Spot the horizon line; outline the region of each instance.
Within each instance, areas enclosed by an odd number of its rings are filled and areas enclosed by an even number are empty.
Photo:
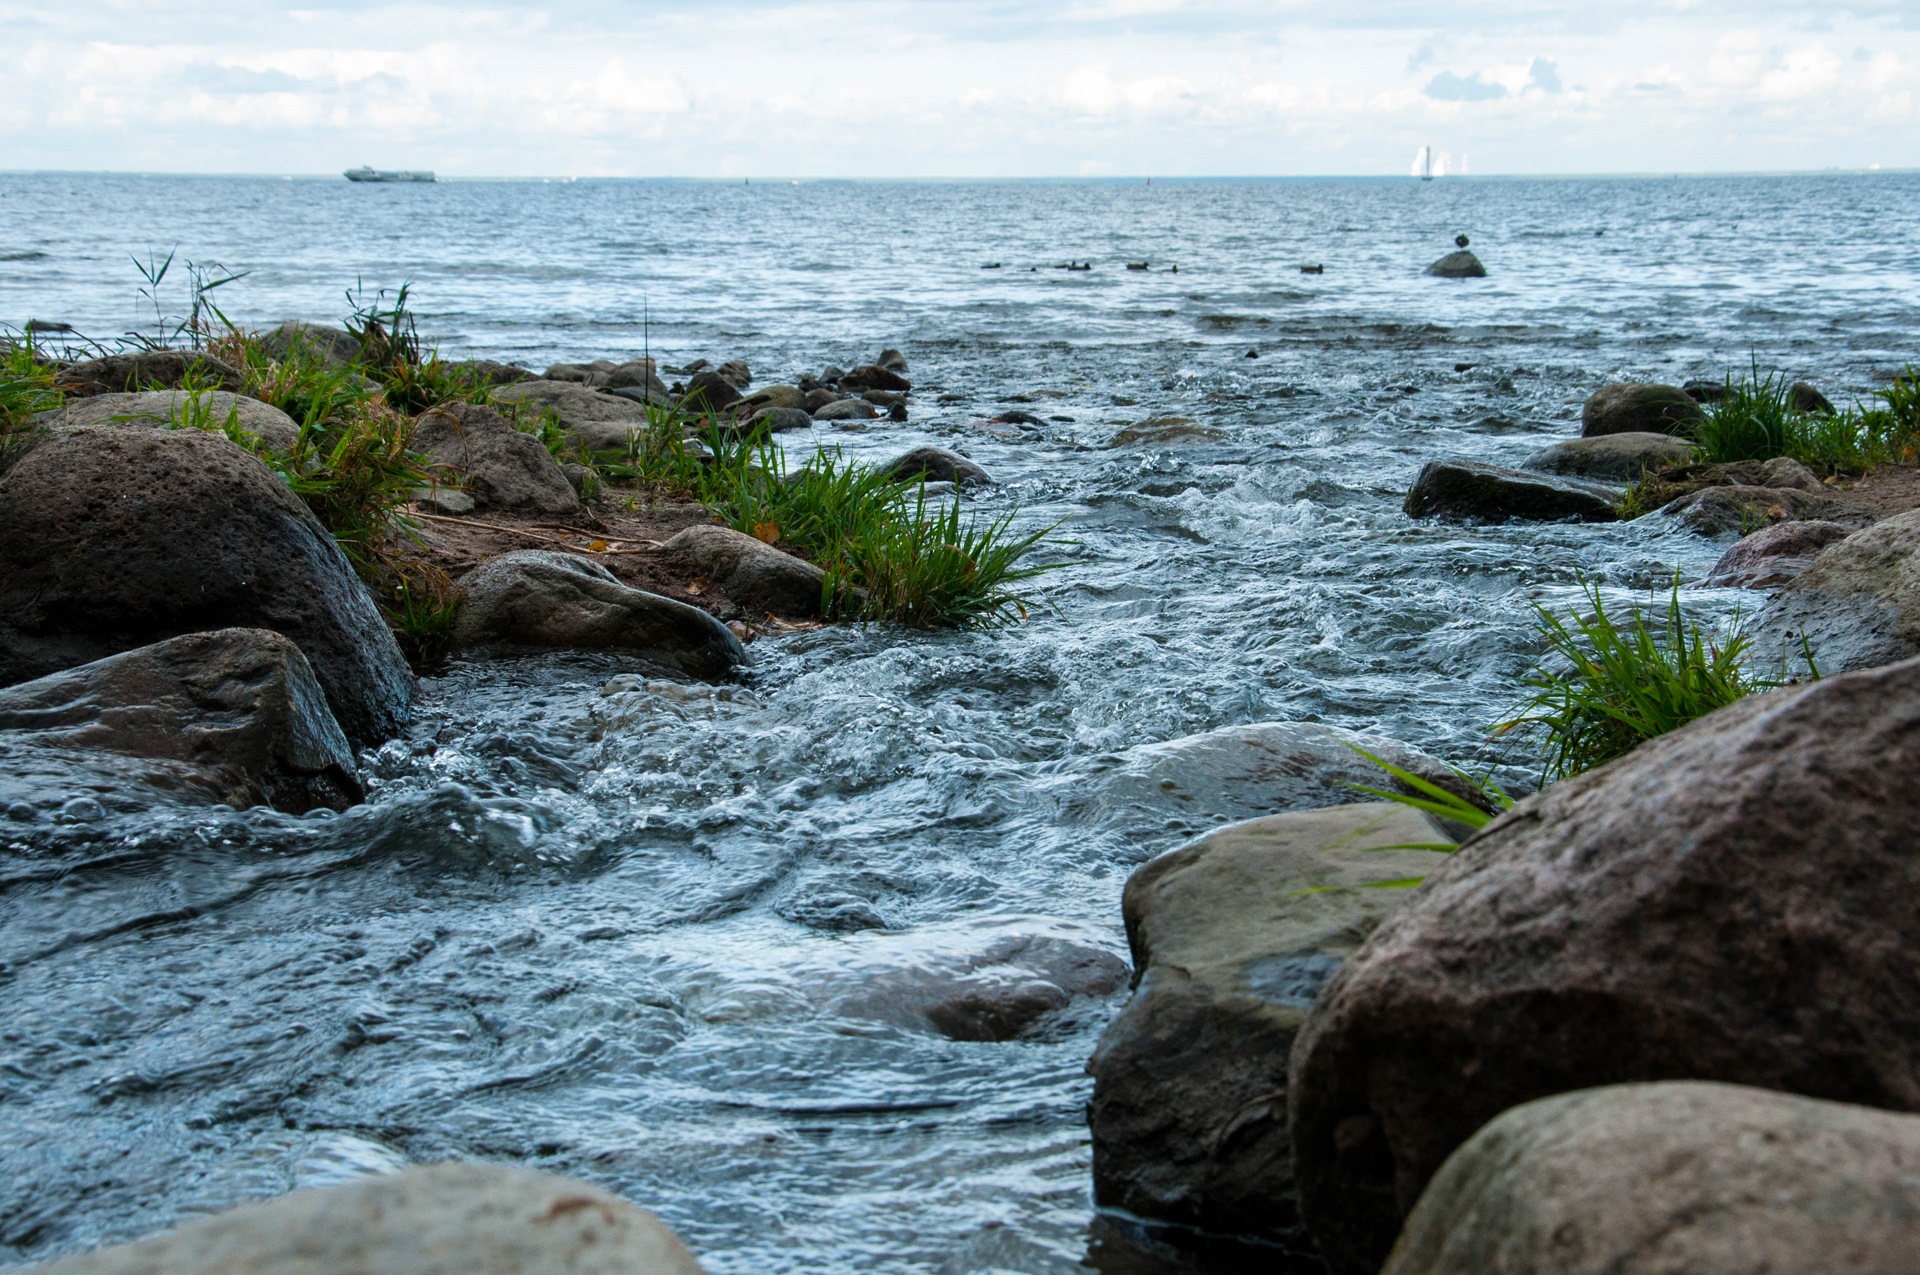
[[[1859,167],[1826,167],[1815,169],[1741,169],[1707,170],[1662,169],[1450,174],[1424,179],[1417,176],[1371,173],[1166,175],[1157,174],[927,175],[868,176],[780,174],[705,175],[559,174],[442,174],[433,169],[434,184],[445,182],[506,182],[571,183],[594,182],[675,182],[725,184],[776,183],[788,184],[931,183],[1069,183],[1097,184],[1355,181],[1380,182],[1448,182],[1551,180],[1634,180],[1696,178],[1811,177],[1845,175],[1902,175],[1920,173],[1920,166],[1870,165]],[[343,181],[345,171],[298,171],[0,168],[0,176],[214,178],[302,181]]]

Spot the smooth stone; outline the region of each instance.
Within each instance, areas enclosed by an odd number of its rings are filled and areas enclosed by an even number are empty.
[[[1658,511],[1661,516],[1677,520],[1696,533],[1711,536],[1735,533],[1744,536],[1763,527],[1781,522],[1821,520],[1859,522],[1866,516],[1847,498],[1817,486],[1812,491],[1791,487],[1728,485],[1706,487],[1672,500]]]
[[[239,393],[245,388],[240,371],[207,352],[161,350],[113,355],[73,365],[60,372],[57,382],[62,391],[75,398],[110,393],[131,393],[159,389],[178,390],[190,376],[200,387]]]
[[[674,407],[677,401],[671,392],[647,386],[628,385],[618,386],[609,385],[600,389],[601,393],[644,405],[666,408]]]
[[[873,405],[860,398],[841,398],[829,402],[812,412],[812,419],[819,421],[834,421],[874,419],[880,414]]]
[[[877,471],[896,482],[912,482],[923,479],[929,482],[951,482],[961,486],[973,484],[989,484],[993,481],[985,470],[970,460],[952,451],[926,445],[879,465]]]
[[[462,648],[502,645],[625,651],[700,679],[723,676],[749,660],[738,639],[719,620],[692,606],[624,585],[603,566],[582,556],[547,550],[522,550],[492,558],[461,578],[463,594],[453,640]]]
[[[1822,480],[1800,461],[1787,457],[1775,457],[1762,463],[1762,486],[1778,489],[1789,489],[1819,493],[1828,490]]]
[[[1616,492],[1596,485],[1457,458],[1428,462],[1421,470],[1403,503],[1406,514],[1414,518],[1442,517],[1511,520],[1617,522]]]
[[[1151,418],[1120,428],[1106,445],[1113,448],[1175,445],[1220,440],[1225,436],[1221,431],[1201,424],[1191,418],[1180,416],[1164,416]],[[1037,424],[1038,419],[1025,412],[1017,414]]]
[[[738,414],[751,416],[769,407],[803,410],[807,395],[794,385],[777,384],[768,386],[742,397],[734,408]]]
[[[609,391],[626,388],[638,388],[652,391],[664,400],[667,393],[667,387],[657,374],[654,361],[650,359],[641,359],[619,364],[608,373],[602,387]]]
[[[227,627],[270,628],[294,640],[310,662],[343,731],[356,746],[376,743],[400,732],[410,715],[414,678],[378,609],[336,542],[282,479],[256,457],[220,436],[200,431],[101,426],[37,442],[0,477],[0,686],[24,681],[188,632]]]
[[[839,388],[843,391],[854,392],[865,390],[878,390],[904,392],[910,391],[911,383],[907,378],[892,370],[876,365],[864,365],[842,374],[838,379]]]
[[[1519,467],[1528,471],[1623,484],[1636,483],[1649,471],[1691,462],[1695,453],[1690,442],[1665,433],[1629,432],[1567,440],[1551,445],[1532,454]]]
[[[1426,816],[1392,802],[1370,802],[1260,818],[1223,827],[1134,871],[1124,891],[1123,910],[1136,973],[1135,995],[1104,1032],[1088,1068],[1095,1082],[1089,1113],[1096,1204],[1164,1222],[1297,1246],[1306,1238],[1297,1218],[1286,1112],[1288,1058],[1295,1037],[1322,985],[1380,921],[1404,904],[1411,891],[1360,887],[1384,880],[1428,875],[1446,858],[1441,853],[1382,847],[1448,840]]]
[[[1752,1275],[1757,1272],[1846,1272],[1850,1275],[1906,1275],[1914,1270],[1920,1240],[1920,1118],[1738,1085],[1675,1081],[1594,1088],[1530,1102],[1503,1112],[1448,1158],[1415,1207],[1382,1275],[1481,1275],[1488,1272],[1552,1271],[1556,1275]]]
[[[1790,384],[1788,391],[1788,401],[1795,411],[1808,415],[1833,415],[1836,409],[1833,403],[1818,389],[1809,383],[1803,381]]]
[[[546,447],[535,437],[516,428],[510,420],[490,407],[452,401],[423,414],[414,426],[410,448],[425,455],[432,464],[449,468],[468,477],[468,491],[479,508],[524,509],[555,516],[572,516],[580,511],[578,495]]]
[[[1427,275],[1444,278],[1484,278],[1488,274],[1482,262],[1471,251],[1459,250],[1447,254],[1425,269]]]
[[[607,383],[608,379],[619,365],[610,360],[602,359],[584,363],[559,363],[549,366],[539,379],[552,381],[582,384],[590,388],[596,388]]]
[[[1443,1161],[1489,1120],[1522,1101],[1599,1085],[1680,1077],[1744,1084],[1902,1111],[1920,1109],[1920,878],[1910,816],[1920,771],[1920,659],[1751,696],[1527,798],[1466,841],[1360,949],[1324,989],[1292,1052],[1289,1112],[1302,1213],[1333,1275],[1375,1275],[1404,1220]]]
[[[161,1235],[33,1268],[36,1275],[546,1275],[698,1275],[702,1270],[684,1244],[651,1213],[588,1183],[496,1164],[450,1162],[374,1176],[338,1186],[304,1190],[197,1219]]]
[[[842,396],[836,391],[819,385],[810,377],[805,377],[803,381],[804,394],[800,406],[812,416],[830,404],[841,400]]]
[[[1888,664],[1920,655],[1920,524],[1920,510],[1910,510],[1855,532],[1821,550],[1806,569],[1791,580],[1755,620],[1755,644],[1761,660],[1800,660],[1804,643],[1811,647],[1820,670],[1828,673]]]
[[[0,690],[0,756],[25,746],[142,758],[141,779],[241,808],[264,804],[297,815],[320,806],[341,811],[363,799],[353,753],[305,656],[289,638],[269,630],[233,628],[180,636]],[[5,769],[15,774],[30,769],[16,757]]]
[[[680,406],[691,412],[715,413],[731,409],[742,397],[738,388],[718,371],[702,370],[689,378]]]
[[[188,392],[173,390],[124,393],[102,393],[71,401],[59,409],[37,415],[35,423],[54,431],[89,428],[110,424],[149,426],[213,427],[223,429],[230,422],[259,439],[263,447],[287,455],[295,450],[301,429],[285,412],[257,399],[225,391]]]
[[[1802,573],[1822,549],[1852,534],[1856,529],[1834,522],[1813,520],[1775,523],[1736,542],[1721,555],[1703,582],[1709,586],[1759,589],[1780,586]]]
[[[751,372],[744,360],[732,359],[721,363],[714,371],[737,391],[744,394],[751,383]]]
[[[518,406],[523,413],[553,412],[570,438],[592,450],[625,450],[631,432],[644,428],[648,419],[644,405],[613,394],[602,393],[582,384],[544,379],[534,379],[499,388],[493,392],[494,402]]]
[[[1721,401],[1726,397],[1727,385],[1724,381],[1709,381],[1698,379],[1687,380],[1681,387],[1682,392],[1702,404]]]
[[[356,361],[361,353],[361,340],[353,334],[340,327],[289,320],[258,336],[260,347],[273,360],[284,363],[297,352],[334,367],[343,367]]]
[[[1657,383],[1612,382],[1601,386],[1590,395],[1582,408],[1582,433],[1585,438],[1628,433],[1659,433],[1690,436],[1707,417],[1698,403],[1681,388]]]
[[[415,490],[411,498],[415,505],[426,507],[429,511],[445,515],[458,516],[475,512],[477,505],[473,497],[467,492],[453,487],[433,486]]]
[[[736,603],[750,611],[769,612],[783,616],[818,616],[822,610],[826,575],[821,568],[732,528],[714,525],[695,525],[676,534],[665,543],[666,550],[683,553]]]
[[[747,420],[748,429],[764,429],[770,432],[780,432],[798,429],[811,429],[815,419],[798,407],[771,406],[761,408]]]
[[[893,348],[885,348],[873,361],[873,365],[896,373],[905,374],[909,369],[907,359],[900,350]]]

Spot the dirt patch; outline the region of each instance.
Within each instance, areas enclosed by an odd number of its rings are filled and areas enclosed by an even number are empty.
[[[1920,468],[1904,465],[1888,465],[1871,471],[1856,479],[1842,479],[1837,486],[1868,509],[1877,520],[1920,507]]]

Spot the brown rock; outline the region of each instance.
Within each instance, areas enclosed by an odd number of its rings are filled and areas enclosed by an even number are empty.
[[[1844,495],[1823,490],[1802,490],[1797,488],[1739,485],[1706,486],[1669,502],[1658,511],[1662,515],[1682,521],[1689,529],[1708,536],[1735,533],[1743,536],[1761,528],[1780,522],[1826,521],[1862,523],[1870,519],[1862,508]]]
[[[993,481],[985,470],[970,460],[951,451],[937,447],[928,446],[915,449],[879,466],[878,471],[898,482],[912,482],[923,478],[929,482],[951,482],[961,486],[972,484],[989,484]]]
[[[1803,641],[1811,645],[1820,668],[1827,672],[1882,665],[1920,654],[1920,523],[1920,510],[1912,510],[1886,519],[1825,548],[1779,594],[1757,620],[1758,643],[1769,656],[1776,648],[1787,656],[1799,653]]]
[[[791,617],[813,617],[822,614],[826,578],[821,568],[732,528],[710,525],[687,527],[666,542],[666,549],[683,553],[733,600],[748,611]]]
[[[177,390],[191,377],[198,387],[241,393],[244,387],[241,372],[223,361],[203,352],[161,350],[115,355],[74,365],[60,374],[59,387],[70,396],[83,397],[96,394],[137,392],[155,389]]]
[[[576,491],[545,446],[536,438],[517,429],[506,417],[486,406],[451,401],[420,416],[409,442],[412,449],[426,455],[433,464],[453,469],[468,477],[470,493],[480,508],[527,509],[556,516],[576,515],[580,507]]]
[[[1322,994],[1292,1053],[1290,1116],[1302,1214],[1335,1275],[1373,1275],[1428,1181],[1453,1150],[1500,1111],[1535,1098],[1603,1084],[1660,1079],[1719,1080],[1904,1111],[1920,1110],[1920,908],[1920,857],[1913,854],[1911,795],[1920,785],[1920,659],[1749,698],[1525,800],[1468,841],[1347,963]]]
[[[1610,522],[1619,520],[1615,507],[1617,488],[1452,457],[1426,463],[1418,474],[1403,503],[1404,511],[1412,518],[1440,517],[1497,520],[1522,520]]]
[[[812,412],[813,419],[821,421],[863,420],[876,418],[880,414],[873,405],[860,398],[837,398]]]
[[[1808,382],[1793,382],[1788,391],[1788,398],[1791,405],[1795,410],[1808,415],[1832,415],[1836,411],[1833,403],[1818,389]]]
[[[1582,412],[1583,436],[1589,437],[1630,432],[1690,435],[1706,417],[1699,404],[1679,387],[1654,383],[1616,383],[1602,385],[1587,399]]]
[[[864,390],[881,390],[903,392],[911,390],[911,383],[907,378],[889,369],[875,365],[867,365],[843,374],[839,379],[839,388],[844,391],[853,392]]]
[[[341,328],[290,320],[259,336],[262,349],[274,360],[284,362],[296,353],[338,367],[352,363],[360,357],[361,339]]]
[[[1778,522],[1741,539],[1724,551],[1704,582],[1711,586],[1759,589],[1780,586],[1800,574],[1823,548],[1848,536],[1856,529],[1837,523],[1817,520]]]
[[[719,412],[730,408],[742,398],[737,388],[717,371],[702,370],[689,378],[682,404],[688,411],[703,412]]]

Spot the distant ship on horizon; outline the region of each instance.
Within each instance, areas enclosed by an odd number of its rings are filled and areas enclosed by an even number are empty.
[[[343,174],[347,180],[354,182],[415,182],[432,183],[437,180],[433,171],[403,170],[376,170],[369,166],[363,166],[347,170]]]

